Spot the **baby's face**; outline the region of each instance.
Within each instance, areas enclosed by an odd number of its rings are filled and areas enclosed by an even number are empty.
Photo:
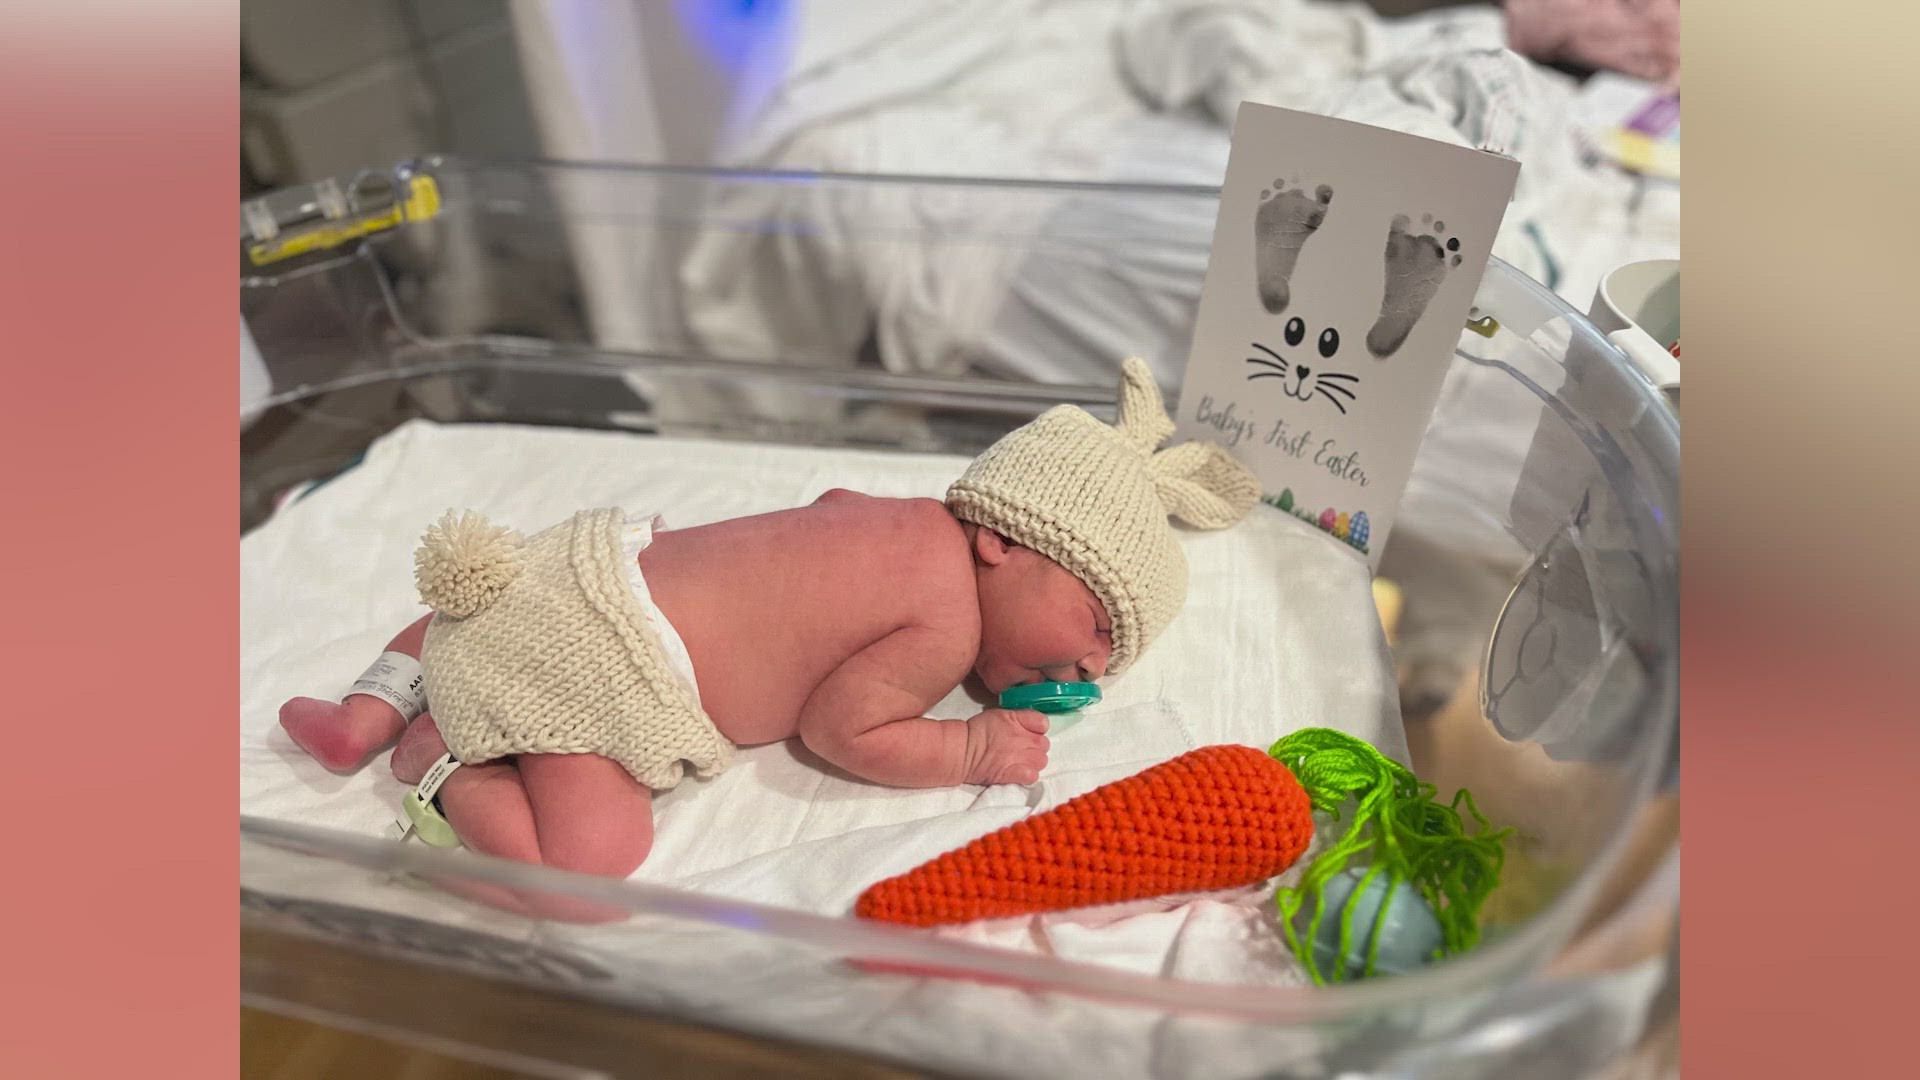
[[[1057,563],[1029,549],[1011,545],[983,528],[976,538],[982,645],[973,671],[994,696],[1012,686],[1047,681],[1092,681],[1104,676],[1111,653],[1111,622],[1101,602],[1083,582]]]

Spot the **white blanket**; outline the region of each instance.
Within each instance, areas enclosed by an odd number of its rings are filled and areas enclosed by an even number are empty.
[[[1602,273],[1630,261],[1678,254],[1678,189],[1646,183],[1586,160],[1573,131],[1573,81],[1505,50],[1502,17],[1494,7],[1453,8],[1405,20],[1383,20],[1364,4],[1274,0],[923,0],[891,5],[887,19],[851,19],[825,4],[804,8],[794,58],[778,95],[730,160],[739,164],[891,175],[946,175],[1215,185],[1223,178],[1231,120],[1240,100],[1267,102],[1509,153],[1523,162],[1519,188],[1493,250],[1585,311]],[[717,355],[850,363],[871,333],[883,363],[895,371],[953,374],[974,370],[1051,383],[1084,383],[1125,354],[1148,358],[1166,385],[1178,385],[1212,233],[1214,208],[1203,200],[1119,200],[1057,192],[764,184],[718,192],[714,213],[757,220],[807,222],[805,232],[708,230],[680,267],[682,309],[700,344]],[[1035,236],[1029,247],[1003,241],[1006,236]]]
[[[862,888],[1031,813],[1196,747],[1222,742],[1263,747],[1301,726],[1329,726],[1351,732],[1405,762],[1391,660],[1371,600],[1367,567],[1353,552],[1286,514],[1261,506],[1232,530],[1182,537],[1191,565],[1190,598],[1180,617],[1131,672],[1110,682],[1104,702],[1054,739],[1050,766],[1037,786],[908,791],[882,788],[836,773],[794,742],[743,750],[735,767],[708,782],[689,782],[655,799],[656,846],[635,880],[834,916],[846,914]],[[502,523],[537,529],[586,506],[619,505],[662,513],[673,527],[802,505],[835,485],[885,496],[938,496],[965,465],[963,458],[654,439],[607,433],[414,422],[376,443],[360,465],[296,502],[242,541],[241,810],[246,814],[380,836],[398,815],[402,790],[382,758],[355,776],[334,776],[306,757],[277,727],[277,706],[292,695],[338,696],[398,629],[422,613],[412,583],[412,554],[423,527],[449,507],[476,508]],[[1092,912],[956,928],[953,936],[1157,974],[1229,982],[1295,983],[1300,977],[1268,922],[1269,891],[1172,899]],[[978,707],[957,690],[930,714],[964,718]]]

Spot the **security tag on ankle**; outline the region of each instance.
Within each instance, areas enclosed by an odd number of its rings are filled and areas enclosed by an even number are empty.
[[[409,831],[431,846],[446,848],[458,847],[462,843],[434,802],[438,790],[445,781],[462,764],[449,753],[443,755],[425,774],[421,782],[403,797],[403,806],[408,820],[406,824]]]
[[[347,696],[361,694],[375,697],[385,701],[399,711],[404,721],[409,723],[425,711],[424,672],[419,661],[402,653],[389,651],[382,654],[353,684]]]

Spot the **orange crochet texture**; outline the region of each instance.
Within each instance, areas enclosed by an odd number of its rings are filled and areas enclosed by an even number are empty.
[[[858,900],[855,913],[864,918],[918,926],[931,926],[1115,903],[1130,900],[1251,885],[1280,874],[1303,854],[1314,832],[1309,797],[1291,771],[1264,751],[1240,745],[1207,746],[1095,789],[1054,808],[987,835],[901,875],[873,885]]]

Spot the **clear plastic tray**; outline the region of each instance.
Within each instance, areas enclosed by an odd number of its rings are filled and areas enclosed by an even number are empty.
[[[1581,1075],[1629,1049],[1671,990],[1669,919],[1677,906],[1677,853],[1671,833],[1676,742],[1677,420],[1650,383],[1558,297],[1496,260],[1478,292],[1479,329],[1466,327],[1383,567],[1413,613],[1442,611],[1499,583],[1455,659],[1478,673],[1483,719],[1430,740],[1428,780],[1471,785],[1482,806],[1521,825],[1523,849],[1480,950],[1409,976],[1317,991],[1182,983],[933,940],[915,933],[368,840],[309,825],[242,818],[242,913],[254,936],[292,933],[403,966],[425,961],[520,987],[527,1029],[465,1024],[431,1002],[361,990],[250,944],[243,978],[250,1002],[568,1067],[607,1056],[527,1034],[577,1001],[853,1050],[949,1073],[1051,1076]],[[1120,347],[1173,371],[1183,357],[1218,194],[1206,189],[432,161],[271,196],[242,212],[241,310],[271,383],[242,428],[243,523],[347,466],[373,439],[408,419],[552,424],[714,438],[971,453],[1060,400],[1111,415]],[[593,933],[491,913],[422,886],[461,878],[593,899],[631,911],[631,920]],[[663,937],[704,943],[697,968],[643,959]],[[1125,314],[1100,322],[1060,317],[1072,305]]]

